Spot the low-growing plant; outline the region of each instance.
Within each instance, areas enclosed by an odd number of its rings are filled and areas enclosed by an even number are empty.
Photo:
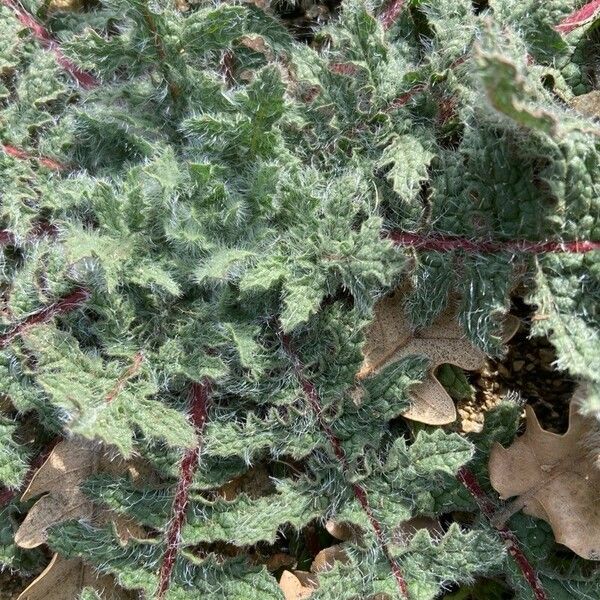
[[[574,0],[438,0],[346,1],[324,22],[315,21],[309,41],[294,39],[278,4],[157,0],[105,0],[67,5],[39,0],[1,0],[0,5],[0,294],[0,566],[37,575],[52,551],[51,562],[19,598],[274,599],[431,599],[439,597],[595,598],[600,591],[597,563],[600,519],[592,501],[598,489],[600,246],[600,137],[596,43],[600,3]],[[579,383],[572,430],[557,442],[530,417],[524,438],[516,441],[522,402],[510,394],[487,415],[483,432],[466,436],[457,425],[451,387],[470,390],[462,369],[473,372],[500,355],[519,324],[509,313],[515,294],[532,306],[532,335],[548,336],[557,351],[557,367]],[[553,463],[521,465],[518,457],[537,453]],[[544,504],[549,491],[569,498],[564,508]],[[518,499],[502,506],[490,483],[503,497]]]

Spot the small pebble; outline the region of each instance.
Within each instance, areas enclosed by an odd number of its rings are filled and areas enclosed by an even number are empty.
[[[502,376],[506,378],[510,377],[510,373],[506,367],[502,364],[499,364],[498,367],[498,371]]]
[[[516,372],[518,372],[522,370],[525,364],[525,361],[521,360],[517,360],[513,362],[513,370]]]

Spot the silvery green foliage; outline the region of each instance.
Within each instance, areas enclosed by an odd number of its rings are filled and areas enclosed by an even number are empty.
[[[424,378],[427,359],[411,356],[356,384],[364,335],[376,298],[407,281],[413,284],[406,306],[415,327],[428,325],[458,293],[461,321],[470,340],[491,354],[502,352],[499,328],[514,289],[523,283],[542,316],[535,331],[549,336],[557,349],[560,368],[598,385],[599,253],[536,257],[514,252],[423,251],[394,246],[384,233],[395,230],[478,241],[598,240],[598,140],[595,123],[568,107],[573,96],[590,90],[585,52],[593,42],[588,27],[562,37],[552,27],[579,3],[496,0],[478,14],[469,1],[410,1],[387,32],[376,17],[380,9],[360,0],[344,1],[339,17],[315,31],[312,46],[297,43],[276,16],[249,4],[199,2],[183,14],[168,0],[105,0],[86,12],[44,14],[43,2],[23,3],[49,26],[70,60],[97,76],[102,84],[84,90],[1,4],[0,10],[0,143],[26,152],[25,159],[0,151],[0,233],[11,232],[2,248],[0,334],[77,288],[91,295],[81,307],[23,331],[0,349],[0,387],[11,407],[0,419],[0,479],[14,491],[23,484],[31,451],[25,444],[24,425],[33,421],[44,435],[76,435],[104,441],[126,455],[142,455],[156,471],[150,485],[98,475],[82,484],[90,499],[149,528],[149,539],[120,544],[113,529],[71,522],[53,529],[50,546],[65,556],[81,556],[127,588],[155,592],[182,450],[203,442],[168,598],[282,598],[274,575],[244,558],[251,547],[273,547],[313,523],[333,519],[354,524],[363,533],[359,542],[343,542],[350,561],[321,576],[316,598],[363,598],[379,593],[400,597],[385,555],[351,486],[364,488],[390,552],[404,572],[412,599],[424,600],[485,575],[503,576],[523,599],[529,592],[492,530],[479,516],[463,530],[455,522],[437,538],[424,530],[398,544],[397,527],[411,517],[478,511],[454,475],[469,460],[483,478],[491,439],[509,442],[516,433],[517,405],[503,406],[491,417],[484,435],[471,441],[450,431],[413,428],[397,419],[409,405],[408,387]],[[551,544],[541,553],[527,537],[524,545],[549,588],[584,598],[598,581],[586,579],[584,567],[569,581],[565,565],[553,563]],[[208,379],[213,382],[209,420],[203,432],[194,432],[185,411],[188,385]],[[214,491],[255,465],[266,467],[272,478],[266,489],[225,500]],[[0,562],[15,569],[27,561],[9,540],[20,504],[13,498],[0,521]],[[323,412],[316,414],[280,338],[285,333],[293,343],[303,376],[315,386]],[[581,409],[598,415],[600,401],[596,392]],[[341,466],[330,437],[337,439],[347,461]],[[218,555],[225,543],[236,552]]]

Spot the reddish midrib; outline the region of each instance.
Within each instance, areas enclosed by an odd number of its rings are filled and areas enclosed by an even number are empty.
[[[561,21],[555,28],[558,31],[565,34],[570,32],[589,21],[591,19],[600,11],[600,0],[594,0],[589,2],[579,9],[570,14]]]
[[[185,519],[186,511],[189,501],[189,494],[194,475],[198,468],[201,449],[201,437],[207,419],[209,398],[211,385],[207,379],[200,383],[194,383],[191,387],[191,402],[189,414],[191,421],[199,435],[200,442],[198,446],[186,452],[180,464],[179,477],[171,512],[171,518],[165,540],[166,548],[160,570],[159,577],[159,583],[156,595],[156,600],[162,600],[169,588],[172,573],[181,544],[181,532]]]
[[[404,0],[391,0],[380,15],[380,20],[384,29],[388,29],[392,26],[404,7]]]
[[[90,292],[81,287],[76,289],[68,295],[45,307],[33,313],[15,325],[7,332],[0,336],[0,349],[4,348],[18,335],[27,329],[38,324],[48,321],[55,316],[66,313],[82,305],[90,297]],[[43,451],[32,461],[24,483],[26,486],[37,469],[45,460],[60,439],[61,438],[57,438]],[[0,493],[0,507],[4,506],[14,498],[19,490],[3,489]],[[1,239],[3,231],[0,231],[0,239]]]
[[[0,143],[0,149],[8,155],[19,160],[34,160],[46,167],[53,170],[64,170],[66,166],[51,158],[42,156],[35,155],[9,144]]]
[[[88,300],[91,294],[87,289],[80,287],[53,303],[33,313],[16,324],[4,334],[0,335],[0,349],[4,348],[17,336],[31,327],[43,323],[47,322],[56,316],[68,313],[81,305]]]
[[[418,249],[445,252],[456,250],[461,250],[473,253],[490,253],[513,252],[537,254],[556,252],[561,253],[583,253],[600,250],[600,242],[596,242],[581,240],[564,242],[556,241],[532,241],[520,239],[504,241],[482,240],[473,240],[457,236],[432,233],[425,235],[400,231],[391,231],[385,234],[396,246],[413,247]]]
[[[105,401],[109,403],[113,402],[118,396],[129,380],[137,375],[144,359],[144,355],[142,351],[135,353],[131,366],[128,367],[117,380],[113,387],[106,396]]]
[[[53,52],[59,65],[66,71],[84,88],[91,88],[99,85],[99,80],[92,75],[80,69],[69,60],[65,56],[56,41],[52,37],[46,28],[21,6],[13,0],[1,0],[3,4],[12,10],[17,18],[25,27],[29,29],[35,38],[46,48]]]
[[[305,394],[321,428],[324,432],[345,475],[349,473],[349,464],[345,453],[340,441],[323,417],[321,404],[318,392],[314,383],[306,378],[303,372],[303,367],[298,356],[293,347],[290,337],[280,332],[280,337],[282,344],[292,363],[295,374]],[[408,587],[398,563],[391,555],[385,540],[381,524],[376,518],[369,503],[368,496],[366,490],[358,484],[354,483],[351,487],[356,498],[367,516],[376,536],[379,545],[389,563],[400,592],[404,598],[408,598]]]
[[[504,526],[496,528],[508,551],[511,556],[515,561],[532,591],[536,600],[549,600],[549,599],[535,570],[521,549],[516,535]],[[489,521],[493,517],[495,510],[494,505],[482,488],[474,474],[468,468],[463,466],[458,470],[457,477],[466,488],[474,499],[482,513]]]

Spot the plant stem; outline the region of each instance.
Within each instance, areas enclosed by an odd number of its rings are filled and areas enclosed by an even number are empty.
[[[522,573],[525,580],[531,589],[536,600],[549,600],[547,595],[537,574],[526,556],[520,547],[518,539],[515,534],[504,525],[496,525],[495,527],[504,543],[510,556],[514,559],[517,565]],[[458,479],[467,489],[486,518],[493,524],[493,520],[495,512],[495,507],[493,503],[481,487],[476,477],[468,468],[463,466],[459,470],[457,474]]]
[[[89,291],[83,287],[79,287],[67,295],[53,303],[29,315],[14,325],[6,332],[0,335],[0,349],[5,348],[16,337],[32,327],[50,321],[53,317],[68,313],[77,308],[87,301],[91,295]]]
[[[538,254],[555,252],[560,253],[583,253],[600,250],[600,242],[595,242],[582,240],[565,242],[557,241],[540,241],[518,240],[499,241],[489,240],[473,240],[457,236],[432,233],[427,235],[398,231],[392,231],[385,234],[395,245],[403,247],[414,247],[420,250],[427,250],[445,252],[456,250],[461,250],[472,253],[497,253],[504,252]]]
[[[197,430],[200,440],[199,444],[185,453],[180,465],[178,482],[172,507],[170,524],[166,534],[166,549],[161,566],[159,576],[159,585],[155,596],[156,600],[163,600],[169,588],[172,573],[181,544],[181,530],[185,521],[186,510],[189,502],[189,494],[194,475],[197,470],[202,446],[201,437],[207,419],[208,407],[211,385],[207,379],[201,383],[193,383],[191,389],[190,420]]]
[[[22,25],[29,29],[32,34],[41,44],[45,48],[51,51],[54,55],[58,64],[74,78],[80,86],[86,89],[95,87],[99,85],[99,80],[94,76],[82,70],[66,57],[47,29],[32,15],[25,10],[22,6],[13,0],[1,0],[2,4],[11,9]]]
[[[290,337],[279,330],[279,337],[283,347],[291,361],[294,372],[313,411],[321,428],[325,434],[341,467],[343,474],[348,475],[350,469],[347,457],[340,441],[323,417],[320,399],[316,386],[303,374],[303,366],[298,355],[293,347]],[[379,545],[390,566],[402,598],[408,598],[408,587],[398,563],[390,553],[384,537],[382,526],[373,513],[366,490],[358,484],[352,483],[351,487],[356,498],[363,510],[366,514],[374,531]]]

